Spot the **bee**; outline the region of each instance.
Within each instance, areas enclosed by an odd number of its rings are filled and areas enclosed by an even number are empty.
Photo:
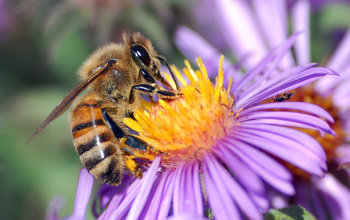
[[[141,178],[142,174],[141,167],[132,152],[144,152],[150,149],[147,143],[129,132],[122,122],[123,118],[133,113],[133,111],[141,106],[142,94],[151,96],[155,95],[162,99],[176,99],[181,95],[179,91],[179,84],[165,58],[157,54],[150,41],[139,33],[123,33],[123,44],[112,43],[102,47],[92,53],[82,65],[78,72],[82,82],[70,92],[66,96],[46,119],[37,129],[29,140],[30,140],[72,105],[72,109],[69,114],[70,127],[73,137],[73,143],[82,163],[90,173],[101,182],[116,186],[120,184],[124,173],[128,171],[131,175]],[[175,91],[161,75],[161,61],[167,66],[176,86]],[[157,80],[169,89],[162,89],[158,86]],[[79,96],[86,88],[87,94]]]
[[[295,93],[296,92],[293,92],[289,93],[284,93],[283,95],[279,96],[273,98],[273,101],[277,102],[281,102],[286,101],[290,99],[291,99],[291,98]]]

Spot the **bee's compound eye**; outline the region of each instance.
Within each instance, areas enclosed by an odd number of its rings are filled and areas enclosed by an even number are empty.
[[[148,53],[144,47],[139,45],[135,45],[130,48],[130,51],[133,58],[136,62],[141,62],[148,67],[150,67],[151,63],[151,61],[150,57]]]

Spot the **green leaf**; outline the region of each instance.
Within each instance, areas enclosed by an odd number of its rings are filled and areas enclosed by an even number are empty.
[[[271,209],[266,213],[264,215],[264,219],[267,220],[316,220],[316,218],[304,208],[300,206],[291,206],[286,208],[280,209]]]

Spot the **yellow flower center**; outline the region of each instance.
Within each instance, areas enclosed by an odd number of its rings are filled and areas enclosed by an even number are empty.
[[[226,90],[223,85],[224,77],[224,72],[222,67],[223,57],[221,57],[219,70],[215,86],[209,79],[204,65],[200,59],[197,60],[199,70],[194,71],[191,67],[188,61],[184,61],[187,67],[183,70],[190,82],[188,85],[177,68],[173,68],[176,75],[182,85],[180,90],[182,94],[181,98],[173,100],[167,101],[160,99],[157,104],[149,108],[144,106],[147,110],[139,110],[134,113],[136,121],[129,119],[125,119],[124,123],[131,128],[139,133],[139,137],[148,142],[152,150],[141,153],[135,152],[135,156],[141,159],[153,160],[156,154],[162,154],[162,166],[169,168],[176,167],[180,162],[185,161],[201,160],[204,154],[211,151],[218,140],[220,140],[235,123],[235,116],[231,108],[234,102],[234,98],[229,93],[232,80],[229,81],[229,88]],[[170,76],[166,76],[169,82]]]

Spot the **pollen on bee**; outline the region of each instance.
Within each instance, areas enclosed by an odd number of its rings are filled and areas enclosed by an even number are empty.
[[[138,164],[136,162],[133,157],[130,156],[129,155],[127,160],[126,158],[125,165],[127,168],[128,169],[133,172],[137,172],[136,171],[138,167]]]

